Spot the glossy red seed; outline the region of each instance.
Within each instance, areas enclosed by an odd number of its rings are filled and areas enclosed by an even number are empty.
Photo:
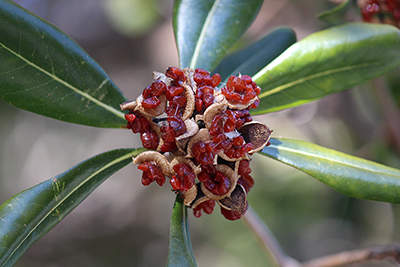
[[[208,200],[201,203],[195,208],[193,210],[194,216],[197,218],[201,217],[201,210],[203,210],[206,214],[210,214],[212,213],[215,206],[215,201],[213,200]]]
[[[160,148],[161,151],[164,152],[171,152],[176,150],[177,148],[176,143],[174,142],[165,142]]]
[[[142,104],[143,108],[147,109],[151,109],[156,107],[161,104],[161,101],[155,96],[148,98],[142,101]]]
[[[184,92],[184,88],[180,86],[169,86],[166,92],[166,97],[168,101],[171,101],[174,97],[179,95],[183,93]]]
[[[185,124],[180,118],[174,117],[169,117],[167,120],[169,124],[169,126],[173,129],[175,133],[175,137],[177,137],[185,133],[186,133],[187,129]]]
[[[165,142],[175,142],[175,137],[176,137],[174,129],[169,125],[165,126],[162,126],[160,129],[161,133],[161,137],[164,141]]]
[[[163,81],[157,80],[158,81],[154,81],[151,85],[152,92],[152,96],[159,96],[166,91],[167,87],[165,83]]]
[[[243,175],[251,173],[250,165],[250,161],[246,160],[241,160],[239,164],[238,173],[239,175]]]
[[[126,120],[129,122],[133,122],[136,118],[136,115],[132,113],[128,113],[130,114],[126,114],[124,115]]]
[[[192,170],[188,165],[184,164],[178,164],[173,167],[173,168],[176,174],[174,175],[173,176],[170,182],[174,190],[185,191],[189,190],[192,186],[194,186],[196,176]]]
[[[209,132],[212,135],[217,135],[223,133],[223,126],[222,128],[223,119],[222,115],[218,114],[213,119],[212,123],[210,127]]]
[[[166,72],[166,76],[171,78],[175,80],[176,85],[180,85],[181,84],[185,81],[186,81],[186,77],[181,69],[180,69],[176,67],[169,67]]]
[[[242,145],[244,142],[244,140],[242,136],[238,136],[236,137],[232,140],[232,144],[235,146],[239,146],[238,147]]]
[[[146,186],[150,184],[155,181],[161,186],[165,183],[165,176],[162,171],[160,167],[149,162],[145,162],[138,165],[138,169],[142,170],[143,171],[142,178],[142,184]]]
[[[144,148],[149,149],[156,150],[158,146],[159,142],[159,139],[157,135],[154,131],[144,131],[141,135],[140,137]]]
[[[217,73],[213,75],[212,78],[212,85],[213,87],[217,87],[220,83],[221,82],[221,78],[220,74]]]
[[[221,213],[226,219],[231,220],[233,221],[241,218],[242,217],[241,213],[240,213],[236,211],[227,210],[221,207]]]
[[[226,194],[229,190],[231,185],[231,183],[227,176],[226,176],[222,173],[218,171],[216,171],[213,176],[212,174],[209,179],[203,182],[204,186],[211,192],[216,195],[222,195]]]

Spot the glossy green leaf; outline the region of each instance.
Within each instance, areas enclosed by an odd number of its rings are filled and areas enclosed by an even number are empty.
[[[212,71],[224,56],[228,50],[248,28],[255,18],[262,4],[263,0],[250,0],[246,1],[238,0],[205,0],[201,1],[195,0],[176,0],[174,7],[173,25],[179,56],[179,63],[181,68],[189,67],[194,68],[201,68]]]
[[[97,63],[81,48],[72,40],[58,29],[15,4],[10,1],[2,0],[0,6],[0,99],[16,107],[39,114],[64,121],[99,127],[113,127],[117,128],[125,126],[124,114],[120,111],[119,104],[127,100]]]
[[[225,57],[218,66],[214,69],[213,73],[220,73],[222,81],[226,81],[231,75],[238,75],[239,73],[253,76],[283,52],[296,41],[296,36],[293,30],[288,28],[280,28],[271,32],[261,39],[245,48],[244,48]]]
[[[0,206],[0,267],[12,266],[25,251],[35,242],[50,230],[80,203],[96,188],[110,176],[117,171],[132,161],[132,155],[138,155],[143,149],[136,150],[132,149],[119,149],[100,154],[80,163],[63,173],[41,183],[16,195]]]
[[[395,203],[400,203],[400,170],[382,165],[374,162],[353,156],[307,142],[287,139],[274,139],[270,139],[271,144],[263,149],[260,153],[296,168],[308,174],[333,188],[339,192],[348,196],[357,198]]]
[[[381,75],[400,64],[400,30],[392,26],[361,23],[352,23],[330,28],[313,34],[291,46],[283,53],[253,77],[255,81],[262,89],[260,96],[261,102],[258,108],[254,110],[251,114],[260,114],[277,111],[301,105],[330,94],[344,90]]]
[[[346,21],[346,13],[350,6],[350,1],[348,0],[343,0],[340,4],[333,8],[327,11],[318,14],[317,17],[321,20],[331,24],[337,24],[342,23]]]
[[[167,266],[170,267],[180,267],[178,266],[186,267],[197,266],[195,260],[192,248],[190,237],[188,224],[188,220],[187,207],[183,203],[183,199],[177,195],[172,213],[171,220],[170,231],[169,250]]]

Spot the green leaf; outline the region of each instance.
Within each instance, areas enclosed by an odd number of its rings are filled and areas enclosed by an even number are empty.
[[[350,1],[348,0],[343,0],[340,4],[333,8],[327,11],[322,12],[317,15],[317,18],[328,23],[333,24],[337,24],[342,23],[347,20],[346,19],[346,13],[350,6]]]
[[[296,168],[310,175],[345,195],[356,198],[388,202],[393,203],[400,203],[400,170],[385,166],[377,163],[313,144],[307,142],[287,139],[276,139],[270,138],[271,144],[263,149],[260,153]]]
[[[339,92],[381,75],[400,64],[400,30],[392,26],[361,23],[351,23],[331,28],[313,34],[293,45],[253,77],[255,81],[262,89],[259,96],[261,100],[259,107],[252,112],[252,114],[260,114],[277,111],[301,105],[333,93]]]
[[[63,173],[41,183],[16,195],[0,206],[0,267],[12,266],[27,249],[35,242],[49,231],[80,203],[96,188],[110,176],[117,171],[132,161],[132,155],[136,155],[145,150],[143,149],[136,150],[132,149],[119,149],[100,154],[80,163]]]
[[[64,121],[92,126],[119,128],[125,126],[124,113],[120,112],[119,104],[127,100],[97,63],[80,47],[72,40],[58,29],[15,4],[9,1],[3,0],[0,4],[0,56],[0,99],[16,107],[39,114]]]
[[[179,54],[179,63],[181,68],[190,67],[194,69],[201,68],[212,71],[224,56],[233,43],[246,31],[255,18],[262,4],[263,0],[250,0],[246,1],[238,0],[205,0],[201,1],[195,0],[176,0],[174,7],[173,24],[176,42]]]
[[[238,75],[239,73],[253,76],[283,52],[291,45],[296,42],[296,36],[293,30],[289,28],[279,28],[266,35],[266,36],[249,46],[229,55],[224,58],[218,66],[214,69],[213,73],[220,73],[222,81],[226,81],[232,75]]]
[[[177,195],[174,205],[171,218],[170,233],[170,238],[169,251],[167,265],[169,267],[176,267],[180,266],[184,267],[197,266],[195,260],[193,252],[189,233],[188,220],[187,207],[183,203],[183,199]]]

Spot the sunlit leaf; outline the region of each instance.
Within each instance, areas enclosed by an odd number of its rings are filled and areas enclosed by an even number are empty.
[[[100,154],[80,163],[63,173],[56,176],[18,194],[13,197],[0,206],[0,266],[4,267],[8,266],[12,266],[27,249],[56,225],[91,193],[96,188],[110,176],[123,167],[132,162],[132,155],[138,155],[143,149],[136,150],[132,149],[119,149]]]
[[[179,54],[179,63],[181,68],[189,67],[194,68],[201,68],[212,71],[224,56],[232,44],[236,42],[241,35],[246,31],[255,18],[263,2],[262,0],[250,0],[246,1],[238,0],[205,0],[201,1],[195,0],[176,0],[174,8],[173,24],[177,46]]]
[[[263,149],[260,153],[296,168],[308,174],[326,184],[339,192],[348,196],[357,198],[395,203],[400,203],[400,170],[382,165],[374,162],[353,156],[307,142],[287,139],[278,139],[270,138],[271,144]]]
[[[342,91],[381,75],[400,64],[400,30],[392,26],[362,23],[352,23],[330,28],[313,34],[298,42],[290,47],[278,57],[253,77],[256,82],[262,89],[260,96],[261,102],[258,108],[254,110],[252,114],[260,114],[277,111],[301,105],[333,93]]]
[[[119,128],[125,126],[124,114],[120,111],[119,104],[127,100],[95,61],[72,40],[58,29],[10,1],[0,1],[0,99],[16,107],[42,115],[68,122],[100,127],[112,127]]]

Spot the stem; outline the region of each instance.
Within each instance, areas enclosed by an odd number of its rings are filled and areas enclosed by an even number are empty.
[[[315,259],[309,261],[302,264],[301,267],[331,267],[340,266],[358,263],[364,262],[370,260],[382,260],[390,257],[395,259],[397,263],[400,263],[400,246],[396,244],[386,246],[374,247],[366,248],[361,250],[347,251],[336,254]]]
[[[293,267],[297,267],[302,266],[296,260],[288,256],[284,251],[275,237],[264,222],[261,219],[250,206],[246,213],[242,218],[251,231],[252,231],[259,241],[263,246],[267,253],[272,256],[275,261],[275,266]]]

